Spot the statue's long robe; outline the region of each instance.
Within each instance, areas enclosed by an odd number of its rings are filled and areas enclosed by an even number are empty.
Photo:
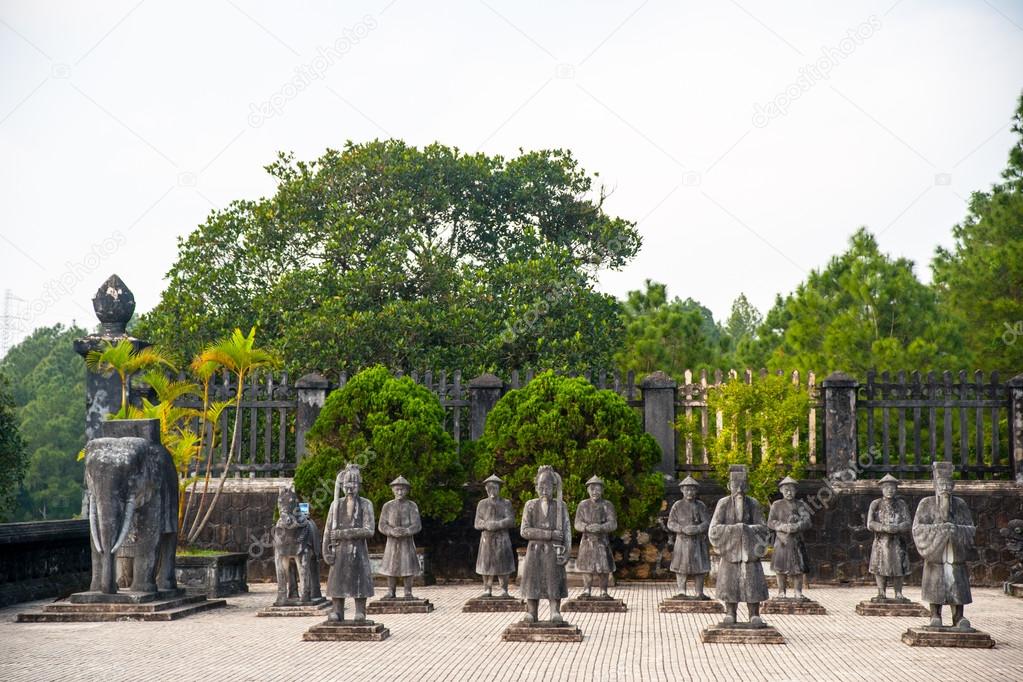
[[[972,603],[972,597],[966,560],[974,545],[975,528],[968,508],[963,498],[955,497],[950,498],[948,519],[941,518],[937,497],[927,497],[920,501],[913,521],[912,534],[918,551],[924,560],[921,590],[923,601],[932,604],[958,605]],[[941,525],[947,521],[953,525],[947,529]]]
[[[563,545],[565,552],[570,552],[572,540],[572,530],[566,504],[562,500],[552,499],[548,502],[547,514],[542,513],[541,499],[533,499],[526,502],[523,510],[520,531],[521,536],[529,541],[520,571],[520,592],[525,599],[565,599],[568,595],[565,565],[557,564],[555,544]],[[548,540],[541,537],[541,531],[556,531],[556,539]]]
[[[488,497],[478,502],[475,519],[475,528],[481,532],[476,569],[477,575],[498,576],[509,575],[515,571],[516,567],[515,555],[510,538],[509,529],[514,527],[516,523],[511,501],[500,497],[493,499]],[[492,530],[485,528],[486,523],[497,523],[499,528]]]
[[[583,573],[613,573],[616,568],[609,542],[609,534],[617,530],[617,519],[613,504],[604,498],[598,501],[586,498],[578,505],[575,520],[575,528],[581,535],[576,562],[576,571]],[[587,526],[595,524],[600,527],[599,531],[592,533],[586,530]]]
[[[911,529],[912,521],[907,502],[901,498],[897,497],[892,499],[879,498],[872,501],[867,512],[867,528],[874,533],[869,565],[869,572],[875,576],[898,577],[909,575],[910,571],[908,548],[905,536]],[[882,531],[883,527],[897,527],[895,532]]]
[[[417,555],[413,536],[421,530],[421,519],[418,507],[412,500],[406,499],[394,499],[387,502],[381,507],[379,531],[387,537],[384,554],[379,571],[381,575],[396,577],[416,576],[422,574],[422,568]],[[410,534],[396,538],[390,534],[397,528],[409,530]]]
[[[776,573],[796,575],[806,573],[808,564],[805,546],[801,534],[811,526],[811,517],[809,509],[805,503],[799,500],[790,501],[782,499],[776,501],[771,505],[767,525],[775,534],[774,549],[771,561],[771,567]],[[795,529],[791,531],[781,530],[788,524],[794,525]]]
[[[708,531],[710,543],[717,549],[720,556],[716,588],[716,598],[727,603],[741,602],[758,603],[768,599],[768,587],[760,560],[766,552],[770,531],[764,521],[762,508],[754,499],[742,495],[742,514],[737,509],[736,497],[730,496],[718,500]]]
[[[368,598],[374,594],[370,562],[366,542],[374,533],[374,513],[371,501],[365,498],[359,497],[352,513],[349,513],[347,496],[334,501],[329,510],[323,538],[323,556],[333,558],[328,577],[326,596],[330,598]],[[330,539],[334,529],[346,529],[355,531],[352,537],[336,540]]]
[[[670,571],[689,575],[706,574],[711,570],[707,534],[711,518],[710,513],[705,504],[698,500],[688,501],[683,499],[674,503],[669,513],[666,527],[676,534]],[[688,534],[682,530],[690,526],[694,527],[694,532]]]

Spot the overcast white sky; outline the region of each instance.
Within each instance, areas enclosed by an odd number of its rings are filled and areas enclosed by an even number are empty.
[[[862,224],[874,231],[886,251],[913,259],[925,280],[935,245],[951,243],[950,228],[963,217],[970,192],[996,182],[1013,139],[1008,126],[1023,82],[1023,3],[1004,0],[949,2],[685,2],[654,0],[528,2],[495,0],[282,3],[209,0],[198,2],[18,2],[0,1],[0,211],[0,290],[15,295],[15,339],[34,327],[59,322],[94,325],[90,299],[103,278],[116,271],[134,292],[141,312],[155,305],[176,252],[176,240],[232,199],[264,196],[274,189],[262,168],[282,149],[308,160],[345,141],[394,136],[420,146],[435,140],[467,150],[514,156],[518,148],[567,147],[611,189],[610,212],[639,222],[644,248],[628,269],[602,276],[601,288],[620,297],[649,278],[668,283],[670,294],[698,299],[721,318],[741,291],[762,310],[845,247],[849,235]],[[766,106],[788,97],[777,111]]]

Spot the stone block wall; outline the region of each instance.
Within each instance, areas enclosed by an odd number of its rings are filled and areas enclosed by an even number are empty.
[[[873,535],[865,527],[865,515],[870,502],[881,494],[876,481],[858,481],[825,487],[822,481],[807,481],[801,484],[798,495],[811,504],[813,525],[805,537],[811,566],[810,582],[817,584],[871,584],[873,578],[867,572]],[[249,581],[274,581],[272,542],[269,533],[274,517],[278,487],[289,479],[231,479],[227,484],[223,497],[199,545],[206,548],[249,552]],[[1001,586],[1014,562],[998,532],[1011,518],[1023,518],[1023,486],[1008,482],[959,481],[955,494],[966,499],[977,527],[977,556],[969,563],[972,583],[978,586]],[[663,525],[671,505],[681,497],[676,487],[667,488],[657,525],[641,531],[624,531],[611,541],[619,580],[674,580],[670,571],[673,537]],[[437,582],[477,580],[474,570],[479,536],[473,527],[475,504],[471,502],[456,521],[446,525],[424,521],[424,529],[416,539],[417,545],[429,549],[429,562]],[[903,482],[900,492],[914,512],[920,498],[934,493],[930,481]],[[712,510],[725,491],[714,483],[702,486],[699,497]],[[909,541],[913,572],[907,583],[919,584],[923,564]],[[511,534],[515,548],[526,546],[515,528]],[[383,546],[383,538],[378,535],[370,544],[375,547]],[[326,577],[328,568],[322,564],[322,576]]]
[[[0,606],[37,599],[62,596],[88,588],[91,576],[91,554],[89,544],[89,524],[85,519],[0,524]]]

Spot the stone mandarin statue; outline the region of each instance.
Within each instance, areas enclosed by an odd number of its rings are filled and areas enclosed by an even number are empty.
[[[516,526],[515,514],[510,501],[500,496],[500,488],[504,481],[494,474],[484,481],[487,497],[480,501],[477,506],[474,526],[481,534],[475,572],[483,577],[485,596],[490,597],[495,576],[499,578],[503,597],[509,597],[509,577],[516,569],[515,555],[508,530]]]
[[[705,577],[710,570],[710,563],[707,533],[711,518],[709,511],[704,503],[696,499],[699,483],[689,476],[678,484],[684,498],[673,504],[667,520],[667,528],[676,534],[670,571],[677,573],[677,585],[679,593],[675,598],[687,598],[687,582],[690,575],[694,578],[695,599],[709,599],[704,592]]]
[[[577,509],[574,526],[581,535],[576,563],[576,570],[583,574],[584,592],[587,597],[591,596],[593,578],[597,578],[601,591],[600,597],[609,599],[608,589],[609,577],[616,569],[609,542],[609,535],[617,529],[617,521],[615,509],[610,501],[603,499],[604,483],[599,477],[594,476],[586,482],[589,498],[580,502]]]
[[[281,486],[278,498],[279,519],[272,530],[277,586],[277,597],[274,606],[285,606],[291,596],[297,597],[299,603],[305,604],[322,598],[320,584],[319,560],[321,548],[321,540],[316,523],[302,512],[294,489],[289,486]],[[299,589],[297,595],[291,595],[291,586],[294,582],[293,567],[297,568]]]
[[[560,477],[550,465],[541,465],[534,481],[538,497],[526,502],[522,514],[520,535],[529,542],[521,568],[521,593],[527,602],[527,614],[524,620],[529,623],[536,623],[539,599],[549,599],[552,623],[564,623],[560,610],[561,600],[568,597],[566,570],[572,540],[570,520],[566,503],[562,500],[562,485]]]
[[[929,603],[931,618],[930,627],[942,627],[942,605],[952,606],[952,625],[964,630],[971,630],[970,623],[964,616],[964,605],[972,602],[966,559],[974,547],[975,528],[969,509],[962,498],[952,496],[954,482],[952,478],[953,466],[951,462],[934,462],[932,466],[935,495],[921,500],[917,508],[912,527],[913,538],[919,553],[924,560],[921,588],[923,601]]]
[[[323,556],[330,568],[327,585],[327,596],[333,600],[333,610],[327,618],[332,622],[344,622],[344,599],[354,597],[356,605],[354,621],[366,621],[366,601],[374,592],[367,542],[374,534],[374,511],[371,501],[360,496],[361,474],[358,465],[350,464],[336,478],[334,499],[329,510],[323,540]]]
[[[805,574],[807,570],[807,558],[802,533],[811,527],[811,515],[806,503],[795,499],[798,481],[787,476],[778,485],[784,499],[775,501],[771,506],[767,522],[768,528],[775,533],[774,549],[771,564],[772,570],[776,573],[778,584],[778,598],[787,598],[787,588],[788,578],[792,579],[796,599],[805,599],[802,592]]]
[[[421,519],[417,504],[407,498],[411,485],[402,475],[390,483],[394,499],[385,503],[380,511],[379,531],[387,538],[383,558],[379,572],[388,578],[388,598],[395,598],[398,577],[404,579],[404,598],[411,599],[414,578],[423,572],[417,555],[413,536],[422,529]]]
[[[760,615],[760,603],[768,599],[768,588],[760,560],[766,552],[770,531],[764,521],[763,512],[759,503],[745,494],[748,487],[746,466],[742,465],[731,465],[728,486],[730,494],[718,501],[709,528],[709,540],[721,556],[717,578],[716,597],[726,604],[726,615],[721,625],[736,625],[737,604],[741,601],[747,603],[751,626],[760,627],[766,625]]]
[[[899,480],[889,473],[879,481],[883,496],[871,502],[867,514],[867,527],[874,535],[868,571],[875,576],[878,592],[876,600],[882,601],[887,599],[887,589],[890,583],[894,587],[894,599],[907,601],[902,594],[904,577],[910,574],[910,568],[906,536],[911,529],[912,519],[907,502],[897,495]]]

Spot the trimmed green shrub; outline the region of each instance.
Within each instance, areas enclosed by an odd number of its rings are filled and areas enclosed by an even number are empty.
[[[362,466],[363,495],[372,501],[376,509],[393,496],[388,484],[401,474],[412,483],[410,497],[416,501],[422,515],[443,522],[453,521],[461,511],[464,471],[459,461],[454,441],[444,428],[445,412],[437,397],[429,390],[406,377],[394,378],[386,367],[378,365],[356,374],[344,387],[331,393],[308,435],[309,455],[299,464],[294,477],[296,491],[320,516],[325,515],[332,500],[335,478],[349,461]]]
[[[510,391],[500,399],[488,416],[484,436],[475,459],[474,470],[477,481],[495,472],[506,481],[506,491],[518,508],[535,494],[533,479],[539,465],[550,464],[561,474],[564,484],[564,498],[573,516],[577,503],[587,497],[585,481],[595,474],[605,480],[605,497],[616,506],[620,530],[646,528],[660,507],[664,492],[662,475],[653,469],[660,460],[660,450],[655,440],[644,431],[640,416],[622,397],[609,390],[599,390],[584,379],[558,376],[549,371],[537,376],[523,388]]]

